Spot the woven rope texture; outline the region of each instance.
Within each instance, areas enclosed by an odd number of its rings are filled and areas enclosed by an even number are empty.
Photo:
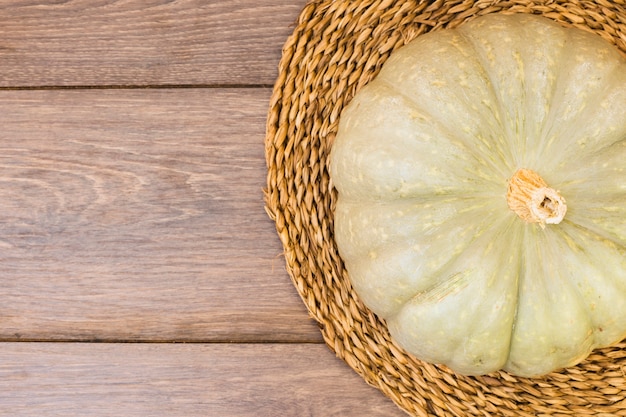
[[[341,111],[359,89],[372,79],[392,52],[417,36],[430,31],[457,26],[467,20],[489,13],[529,13],[542,15],[566,25],[594,32],[614,44],[626,55],[626,0],[566,1],[496,1],[328,0],[311,2],[305,6],[284,48],[267,121],[266,154],[268,169],[266,207],[282,242],[288,271],[299,294],[316,321],[328,346],[369,384],[376,387],[409,414],[419,416],[522,416],[565,415],[626,416],[626,344],[596,351],[581,365],[535,379],[519,378],[500,372],[480,377],[459,376],[444,367],[424,363],[407,354],[392,341],[383,322],[364,307],[353,292],[333,239],[333,210],[336,196],[329,179],[328,158]]]

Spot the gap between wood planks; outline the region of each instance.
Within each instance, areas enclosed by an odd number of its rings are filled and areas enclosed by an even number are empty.
[[[52,90],[137,90],[160,89],[252,89],[256,88],[263,89],[273,89],[273,84],[180,84],[157,84],[153,85],[89,85],[67,86],[9,86],[0,86],[0,91],[29,91]]]

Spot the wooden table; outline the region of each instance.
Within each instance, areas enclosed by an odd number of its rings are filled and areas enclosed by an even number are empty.
[[[264,212],[262,190],[265,184],[264,135],[266,113],[282,46],[306,0],[76,0],[72,1],[6,0],[0,3],[0,258],[0,416],[399,416],[406,415],[337,359],[325,345],[285,271],[281,247],[273,225]]]

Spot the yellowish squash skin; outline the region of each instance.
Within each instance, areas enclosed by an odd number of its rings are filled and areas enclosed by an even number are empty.
[[[360,90],[341,115],[338,133],[331,152],[330,174],[338,193],[334,224],[335,239],[355,290],[367,307],[386,320],[393,339],[421,360],[446,365],[459,373],[477,375],[503,369],[519,376],[536,376],[579,363],[594,349],[614,344],[626,336],[626,63],[615,48],[597,36],[577,29],[567,29],[537,15],[491,15],[478,18],[453,30],[442,30],[421,36],[391,55],[376,79]],[[507,207],[507,183],[519,168],[534,171],[567,202],[567,212],[558,224],[528,223]]]

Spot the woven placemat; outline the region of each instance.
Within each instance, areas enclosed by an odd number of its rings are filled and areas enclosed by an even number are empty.
[[[594,32],[616,45],[626,56],[626,0],[534,1],[525,0],[495,1],[327,0],[311,2],[304,7],[291,35],[284,46],[267,122],[266,153],[268,169],[266,208],[274,222],[283,245],[288,271],[296,288],[313,317],[319,324],[324,338],[329,347],[367,382],[381,391],[409,414],[420,416],[522,416],[565,415],[626,416],[626,343],[596,351],[579,366],[533,379],[514,377],[503,371],[480,377],[460,376],[443,367],[421,362],[405,352],[390,339],[385,324],[361,304],[351,287],[333,239],[333,215],[336,194],[329,181],[328,158],[342,109],[362,86],[372,79],[392,52],[417,36],[441,28],[457,26],[467,20],[489,13],[537,13],[567,25]]]

